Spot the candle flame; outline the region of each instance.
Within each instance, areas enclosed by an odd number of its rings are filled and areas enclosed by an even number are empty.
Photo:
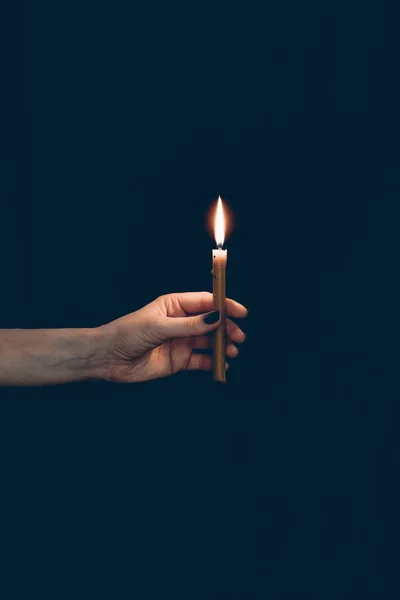
[[[223,246],[225,238],[225,222],[224,211],[220,195],[218,198],[214,224],[214,235],[216,243],[218,247]]]

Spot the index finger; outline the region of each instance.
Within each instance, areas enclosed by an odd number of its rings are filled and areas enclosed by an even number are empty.
[[[177,299],[182,309],[188,313],[201,313],[210,311],[214,309],[214,305],[213,294],[209,292],[186,292],[177,294]],[[246,317],[248,312],[246,307],[238,302],[230,298],[226,298],[226,310],[228,315],[237,318],[241,318]]]

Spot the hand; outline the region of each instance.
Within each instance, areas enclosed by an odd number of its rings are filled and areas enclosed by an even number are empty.
[[[126,383],[145,381],[174,374],[184,370],[212,370],[212,357],[197,351],[211,347],[213,341],[209,335],[218,325],[219,313],[212,312],[206,315],[207,311],[213,311],[213,294],[206,292],[189,292],[164,295],[137,311],[101,327],[107,338],[106,360],[107,368],[107,380]],[[232,358],[238,356],[238,349],[233,343],[242,343],[246,337],[243,331],[228,317],[226,323],[227,338],[226,355]],[[231,299],[226,299],[227,315],[238,318],[246,317],[248,309]]]

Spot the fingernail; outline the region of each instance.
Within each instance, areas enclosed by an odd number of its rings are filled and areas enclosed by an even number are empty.
[[[216,323],[219,319],[220,318],[220,314],[219,311],[213,311],[215,312],[208,313],[204,318],[204,322],[207,324],[212,324]]]

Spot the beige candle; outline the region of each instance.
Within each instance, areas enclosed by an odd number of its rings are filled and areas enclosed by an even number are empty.
[[[213,380],[226,383],[225,353],[226,349],[226,278],[227,250],[222,249],[225,236],[225,230],[224,213],[220,196],[218,199],[214,230],[216,243],[218,247],[212,251],[213,296],[215,310],[220,311],[220,324],[214,333],[213,354]]]

